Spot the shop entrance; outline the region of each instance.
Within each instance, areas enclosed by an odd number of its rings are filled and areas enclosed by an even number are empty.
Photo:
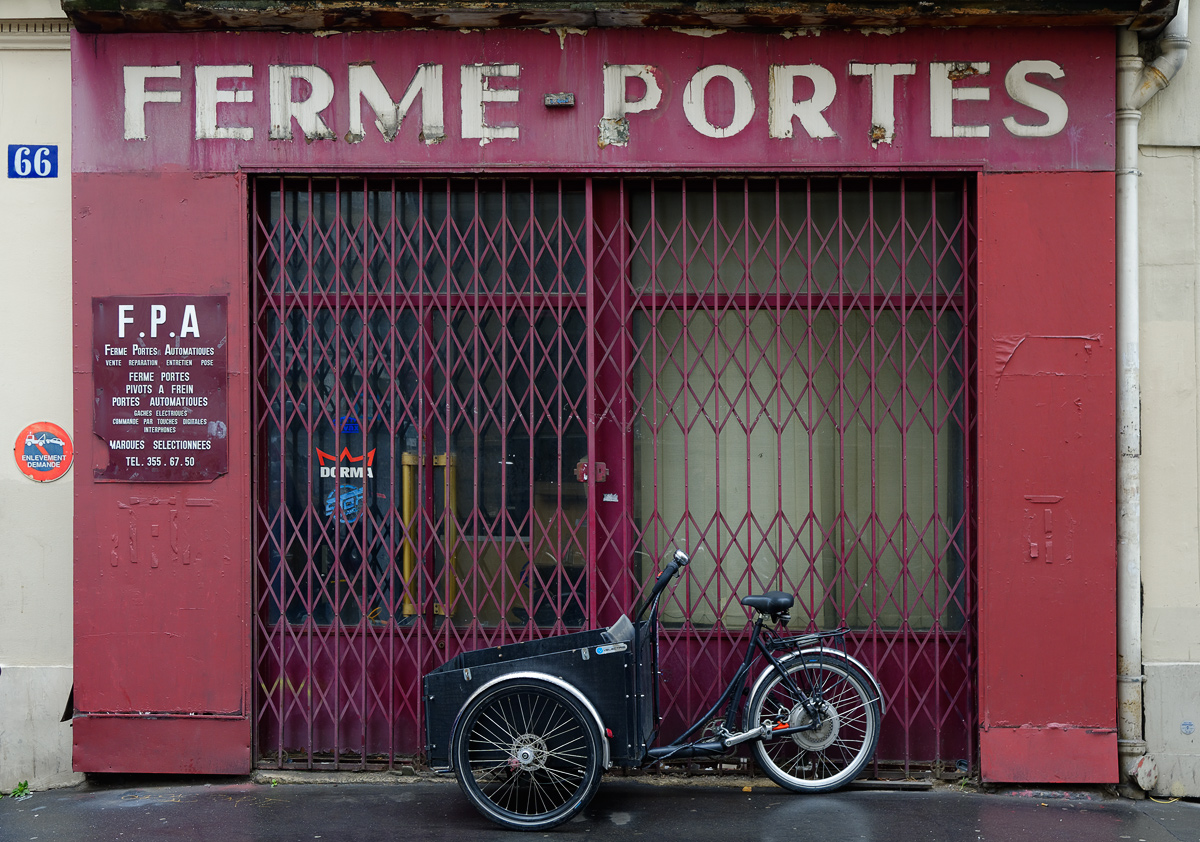
[[[632,609],[659,561],[679,546],[693,554],[693,568],[668,608],[664,652],[666,716],[679,721],[704,709],[746,623],[738,598],[750,590],[777,588],[798,593],[794,626],[850,624],[856,650],[883,679],[889,707],[879,757],[901,763],[974,761],[972,280],[974,245],[971,184],[960,178],[841,178],[667,179],[262,179],[254,182],[257,753],[263,766],[359,768],[391,765],[421,749],[419,676],[457,652],[608,622]]]

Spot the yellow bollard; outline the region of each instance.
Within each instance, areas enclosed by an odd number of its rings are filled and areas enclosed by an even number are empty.
[[[411,595],[415,565],[415,550],[410,536],[415,522],[416,502],[417,469],[420,461],[416,454],[402,453],[402,514],[405,530],[402,558],[402,572],[404,587],[402,606],[402,614],[406,617],[414,616],[417,612]]]

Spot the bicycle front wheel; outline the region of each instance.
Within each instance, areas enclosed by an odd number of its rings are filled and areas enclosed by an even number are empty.
[[[767,724],[769,728],[805,728],[789,734],[755,742],[754,749],[756,760],[769,777],[780,786],[798,792],[817,792],[837,789],[855,779],[873,756],[879,735],[881,708],[870,681],[853,665],[842,659],[819,653],[797,657],[785,662],[787,678],[776,669],[751,701],[747,711],[746,728]]]
[[[550,685],[526,680],[502,683],[470,703],[463,714],[454,744],[455,772],[463,792],[482,814],[503,827],[524,830],[544,830],[560,824],[572,818],[589,802],[600,784],[602,747],[597,726],[581,705],[570,694]]]

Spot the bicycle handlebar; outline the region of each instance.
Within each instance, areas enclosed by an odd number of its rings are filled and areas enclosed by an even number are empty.
[[[673,577],[690,563],[688,555],[681,550],[676,550],[672,558],[666,565],[656,581],[639,615],[639,620],[646,610],[656,605],[661,594]]]
[[[680,550],[677,550],[658,578],[652,591],[652,596],[657,596],[667,585],[679,570],[687,566],[690,562],[689,557]]]

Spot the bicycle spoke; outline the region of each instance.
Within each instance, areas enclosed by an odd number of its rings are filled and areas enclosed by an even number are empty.
[[[877,740],[879,710],[874,694],[856,672],[833,657],[814,656],[788,665],[788,679],[777,673],[752,703],[753,720],[747,725],[768,724],[772,729],[783,723],[789,732],[755,745],[755,751],[765,771],[780,785],[799,790],[820,790],[847,784],[869,760]]]
[[[481,699],[476,709],[464,719],[464,733],[457,739],[460,781],[474,802],[486,815],[508,826],[525,829],[551,827],[574,814],[596,788],[600,773],[596,760],[598,734],[584,721],[582,712],[556,691],[538,688],[507,690],[503,688]]]

